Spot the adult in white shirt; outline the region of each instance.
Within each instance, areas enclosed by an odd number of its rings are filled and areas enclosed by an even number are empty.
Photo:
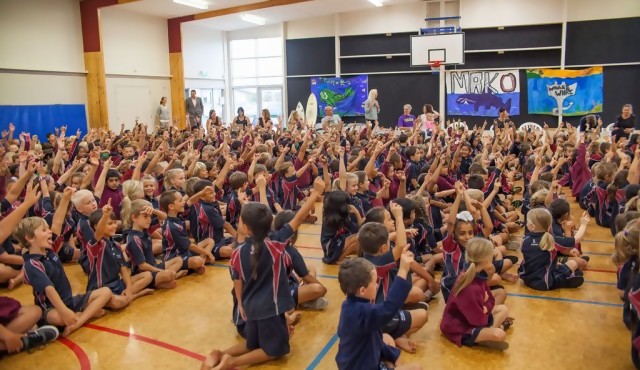
[[[169,126],[170,120],[170,114],[169,109],[167,106],[167,99],[166,97],[162,97],[159,105],[156,112],[156,117],[158,124],[158,128],[166,128]]]
[[[341,123],[342,122],[340,117],[336,114],[334,114],[333,109],[331,106],[326,106],[324,110],[325,112],[325,117],[323,117],[321,121],[323,129],[323,130],[327,131],[330,127],[337,128]]]
[[[423,132],[427,135],[425,136],[430,137],[437,124],[435,120],[439,117],[439,113],[435,110],[431,104],[425,104],[423,107],[423,114],[420,115],[418,119],[420,120],[422,126]]]

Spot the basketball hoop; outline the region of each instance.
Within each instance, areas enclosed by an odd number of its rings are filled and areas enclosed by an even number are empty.
[[[441,61],[434,61],[430,63],[429,64],[430,68],[431,66],[432,74],[436,75],[439,74],[440,70],[440,67],[442,63]]]

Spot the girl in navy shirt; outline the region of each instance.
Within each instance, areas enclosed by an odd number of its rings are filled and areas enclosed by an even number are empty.
[[[323,211],[323,222],[321,228],[321,243],[324,255],[323,262],[327,264],[332,264],[340,262],[349,255],[358,254],[357,232],[362,220],[360,213],[354,206],[349,204],[350,196],[344,191],[337,190],[328,193],[325,195]],[[350,216],[351,213],[358,221],[354,222]]]

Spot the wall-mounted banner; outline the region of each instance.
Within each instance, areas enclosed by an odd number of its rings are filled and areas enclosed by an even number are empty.
[[[519,74],[517,70],[494,71],[453,71],[446,71],[447,111],[447,115],[458,115],[496,117],[500,108],[504,108],[512,115],[520,115],[520,93]]]
[[[367,98],[368,92],[368,75],[359,75],[351,78],[327,78],[321,77],[311,78],[311,91],[316,97],[318,102],[319,116],[324,117],[324,108],[328,105],[334,108],[334,114],[341,116],[359,116],[364,115],[364,103]]]
[[[532,69],[527,71],[528,97],[528,113],[533,114],[546,114],[570,116],[580,116],[592,113],[602,112],[603,104],[603,70],[601,66],[580,70]]]

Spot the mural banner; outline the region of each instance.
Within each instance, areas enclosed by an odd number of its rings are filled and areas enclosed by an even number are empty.
[[[527,69],[528,99],[528,113],[533,114],[545,114],[571,116],[580,116],[592,113],[602,112],[603,104],[603,66],[598,66],[586,69],[578,70]]]
[[[368,92],[368,75],[359,75],[351,78],[329,78],[319,77],[311,78],[311,92],[316,96],[318,103],[319,115],[324,118],[324,109],[327,105],[333,107],[334,114],[341,116],[360,116],[364,115],[364,103],[367,98]]]
[[[496,117],[500,108],[505,108],[512,115],[520,115],[520,95],[519,72],[515,70],[493,71],[453,71],[446,71],[447,115],[460,115],[475,116]]]

